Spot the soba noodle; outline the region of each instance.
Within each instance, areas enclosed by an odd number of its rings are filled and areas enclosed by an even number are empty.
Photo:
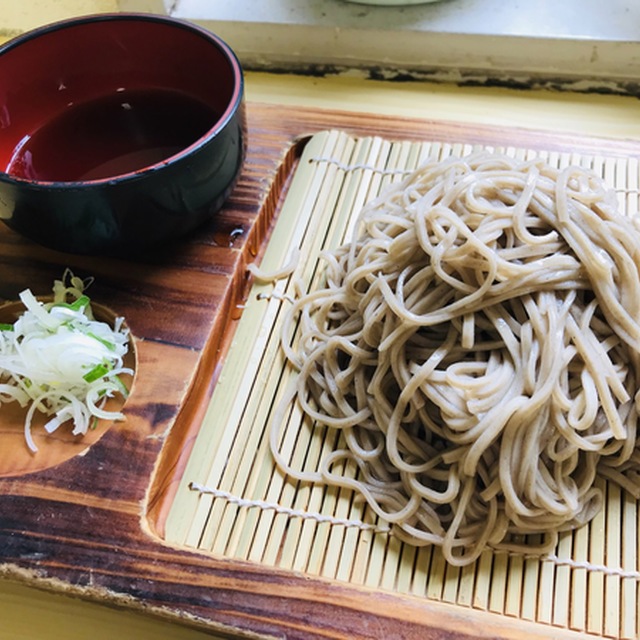
[[[364,208],[353,241],[323,255],[325,263],[322,285],[299,298],[292,309],[285,334],[299,321],[297,341],[284,349],[297,371],[295,397],[311,424],[340,430],[342,444],[321,460],[318,472],[297,469],[280,453],[281,415],[271,433],[271,448],[280,466],[294,479],[327,483],[356,490],[401,539],[414,545],[439,544],[448,562],[461,565],[474,561],[484,548],[546,552],[555,546],[558,532],[582,526],[600,510],[603,498],[596,482],[598,476],[617,482],[639,498],[640,457],[636,449],[637,395],[640,373],[640,232],[633,221],[617,213],[616,197],[595,174],[574,166],[559,171],[538,160],[523,162],[486,152],[427,164]],[[536,547],[526,534],[539,534]]]

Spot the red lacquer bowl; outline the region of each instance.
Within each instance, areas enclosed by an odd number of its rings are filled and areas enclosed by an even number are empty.
[[[174,241],[197,228],[220,208],[235,184],[244,159],[246,130],[244,121],[242,68],[232,50],[213,33],[184,21],[148,14],[120,14],[87,16],[59,22],[19,36],[0,47],[0,218],[12,229],[38,243],[61,251],[89,254],[128,254]]]

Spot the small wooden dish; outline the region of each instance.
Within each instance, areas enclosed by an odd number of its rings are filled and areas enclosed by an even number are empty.
[[[76,456],[85,454],[91,446],[98,442],[112,425],[112,421],[98,420],[94,428],[89,429],[85,435],[75,436],[71,433],[71,429],[64,425],[50,435],[42,428],[48,417],[37,411],[32,424],[32,437],[39,450],[35,453],[30,450],[25,442],[24,427],[26,410],[15,401],[1,405],[2,417],[0,424],[0,477],[14,477],[52,468]],[[0,306],[0,323],[13,323],[25,309],[21,302],[13,302]],[[135,375],[135,341],[131,337],[129,349],[125,357],[125,366],[133,370],[134,375],[123,375],[122,380],[128,389],[132,390]],[[97,319],[113,326],[117,314],[104,306],[92,304],[93,311]],[[117,411],[123,410],[127,399],[119,394],[108,399],[104,406],[106,410]]]

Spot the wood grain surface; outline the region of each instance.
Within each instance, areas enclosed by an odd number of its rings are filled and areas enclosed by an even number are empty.
[[[80,276],[96,278],[89,293],[95,301],[126,319],[136,342],[136,375],[125,411],[128,419],[109,427],[99,440],[76,456],[47,468],[0,478],[0,575],[36,586],[148,612],[212,630],[230,637],[456,639],[486,637],[515,638],[548,638],[550,630],[531,623],[415,598],[379,593],[170,547],[162,539],[163,520],[173,488],[187,457],[238,313],[236,309],[248,287],[245,265],[260,252],[306,134],[337,127],[358,135],[380,135],[388,138],[494,144],[637,157],[639,145],[631,141],[577,138],[558,134],[254,104],[248,106],[249,145],[247,161],[240,180],[224,210],[196,234],[159,255],[137,256],[130,261],[67,255],[39,247],[0,225],[0,302],[16,300],[20,291],[28,287],[37,295],[46,295],[67,266]],[[553,638],[576,638],[578,634],[553,629]]]

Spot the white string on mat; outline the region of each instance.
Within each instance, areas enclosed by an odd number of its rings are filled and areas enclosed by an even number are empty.
[[[369,164],[364,163],[346,164],[334,158],[328,157],[311,157],[308,162],[317,163],[326,163],[334,165],[346,172],[351,172],[357,170],[368,170],[383,175],[407,175],[413,172],[415,169],[385,169]]]
[[[311,157],[308,162],[317,163],[326,163],[334,165],[346,172],[351,172],[357,170],[368,170],[383,175],[409,175],[416,169],[384,169],[370,164],[362,163],[347,164],[331,157]],[[613,190],[619,193],[640,195],[640,188],[634,188],[614,187]]]
[[[231,503],[241,507],[256,507],[295,517],[351,527],[356,527],[363,530],[370,530],[376,533],[389,533],[391,528],[384,526],[380,526],[373,524],[368,524],[358,520],[339,518],[322,514],[315,512],[311,512],[287,507],[274,503],[261,500],[243,498],[226,491],[202,485],[196,482],[192,482],[188,485],[190,489],[205,494],[224,499]]]
[[[269,300],[274,299],[288,302],[292,304],[296,304],[294,298],[290,295],[285,293],[281,293],[274,290],[270,292],[263,292],[259,293],[256,297],[257,300]]]
[[[541,557],[541,560],[547,560],[552,562],[557,565],[570,567],[576,569],[584,569],[588,571],[597,572],[607,575],[617,576],[623,578],[629,578],[640,582],[640,571],[626,570],[621,568],[609,567],[605,565],[593,564],[586,561],[578,561],[567,558],[560,558],[554,554],[548,554]]]
[[[294,517],[350,527],[354,527],[364,530],[393,535],[391,528],[387,526],[365,523],[359,520],[340,518],[319,513],[286,507],[275,503],[262,500],[242,498],[229,492],[204,485],[197,482],[190,482],[189,488],[200,493],[223,499],[240,507],[254,507]],[[578,561],[570,558],[561,558],[554,554],[532,555],[496,550],[497,554],[505,554],[511,557],[524,557],[524,559],[531,559],[550,562],[558,566],[565,566],[575,569],[583,569],[590,572],[634,580],[640,582],[640,571],[630,570],[582,561]]]

